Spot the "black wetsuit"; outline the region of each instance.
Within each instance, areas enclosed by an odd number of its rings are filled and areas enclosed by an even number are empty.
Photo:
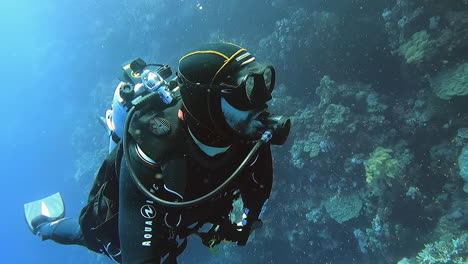
[[[111,207],[118,206],[118,217],[111,215],[104,225],[98,227],[93,226],[91,217],[82,217],[87,208],[93,208],[95,190],[102,189],[102,183],[95,184],[90,196],[90,203],[82,212],[80,221],[82,234],[69,233],[79,239],[74,241],[95,251],[109,255],[105,246],[113,245],[112,252],[118,256],[117,260],[127,264],[135,264],[160,263],[162,258],[166,258],[166,263],[175,263],[175,258],[184,248],[184,238],[192,233],[205,222],[220,226],[218,233],[225,239],[235,241],[240,245],[245,245],[252,226],[258,218],[264,204],[269,197],[272,184],[272,163],[270,147],[260,149],[249,165],[234,182],[214,198],[197,206],[177,210],[161,207],[141,193],[130,176],[124,157],[121,163],[109,157],[103,164],[98,175],[111,174],[116,171],[121,173],[110,182],[105,194],[118,201],[110,202]],[[206,154],[196,145],[179,113],[180,102],[162,111],[156,110],[147,112],[134,119],[130,128],[133,140],[129,143],[130,164],[146,188],[162,199],[173,201],[189,201],[204,195],[223,183],[241,163],[252,148],[253,144],[233,143],[226,152],[211,157]],[[237,231],[236,225],[230,223],[229,218],[233,200],[241,196],[244,203],[244,208],[248,208],[247,222],[242,231]],[[168,121],[171,127],[170,134],[158,135],[152,127],[158,118]],[[117,218],[121,253],[116,250]],[[53,234],[49,234],[48,238],[55,240]],[[71,231],[76,230],[76,226],[68,228]],[[120,171],[115,169],[120,166]]]
[[[44,240],[51,239],[58,243],[66,245],[86,245],[80,226],[77,219],[69,218],[64,218],[54,222],[45,222],[37,227],[38,235]]]
[[[174,210],[159,207],[139,191],[128,173],[125,162],[122,162],[120,177],[120,205],[119,228],[123,263],[159,263],[161,258],[170,250],[172,229],[177,234],[185,227],[203,223],[219,224],[227,239],[237,240],[238,244],[245,244],[249,234],[250,225],[257,220],[264,204],[270,194],[272,182],[272,161],[269,147],[264,147],[234,182],[213,199],[194,207],[181,210]],[[225,152],[212,157],[207,155],[196,145],[188,131],[185,122],[179,119],[180,104],[161,112],[159,111],[149,112],[141,116],[133,124],[130,130],[136,140],[130,144],[131,164],[147,189],[164,199],[169,200],[187,201],[203,196],[224,182],[237,168],[252,148],[252,144],[234,144]],[[245,208],[249,209],[247,216],[247,226],[243,232],[236,232],[233,224],[229,223],[229,213],[232,209],[232,201],[241,195]],[[171,134],[162,136],[156,135],[151,131],[151,125],[158,117],[168,120],[171,125]],[[150,163],[138,152],[137,143],[140,150],[157,163],[156,165]],[[158,148],[162,140],[172,143]]]

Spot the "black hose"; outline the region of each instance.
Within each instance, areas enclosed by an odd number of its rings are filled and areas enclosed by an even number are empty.
[[[166,66],[164,64],[152,63],[148,64],[146,64],[146,68],[148,66],[153,66],[162,67]]]
[[[262,145],[268,143],[271,138],[272,134],[269,130],[264,133],[261,139],[257,142],[241,164],[239,166],[226,181],[210,192],[198,198],[189,201],[179,202],[172,202],[159,198],[149,191],[141,182],[129,162],[130,158],[128,145],[128,141],[130,136],[129,129],[130,122],[136,110],[140,108],[147,101],[153,97],[151,96],[158,96],[158,93],[152,93],[144,98],[131,108],[126,119],[124,129],[123,141],[124,155],[130,175],[140,191],[144,193],[149,198],[159,205],[174,208],[178,208],[194,206],[212,198],[233,181],[243,170],[248,164],[252,158],[257,152]]]

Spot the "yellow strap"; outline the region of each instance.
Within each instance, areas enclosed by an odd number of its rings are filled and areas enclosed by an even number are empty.
[[[243,48],[233,43],[229,42],[224,42],[224,43],[232,45],[240,49],[241,49]]]
[[[188,54],[182,57],[179,61],[179,63],[186,58],[193,55],[200,54],[214,54],[218,55],[222,57],[226,60],[230,59],[225,55],[222,53],[215,51],[209,50],[207,51],[196,51]]]
[[[246,49],[242,48],[241,48],[229,58],[225,61],[225,62],[219,69],[214,76],[211,81],[211,83],[213,83],[217,76],[235,57],[242,52],[246,51]]]

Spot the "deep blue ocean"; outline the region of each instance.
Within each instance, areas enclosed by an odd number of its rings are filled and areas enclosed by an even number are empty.
[[[61,246],[48,241],[42,242],[30,233],[23,215],[23,204],[39,199],[60,191],[66,203],[66,216],[76,217],[85,203],[92,177],[80,183],[74,178],[77,168],[76,161],[86,151],[107,147],[106,131],[97,121],[97,115],[103,116],[110,104],[122,63],[139,56],[156,63],[167,63],[175,66],[185,50],[191,48],[193,44],[207,43],[211,33],[222,27],[225,32],[237,29],[233,19],[247,19],[254,23],[258,17],[244,14],[243,10],[236,10],[237,3],[232,2],[225,6],[231,14],[227,17],[219,11],[220,5],[212,1],[203,2],[183,1],[110,1],[3,1],[0,10],[0,31],[1,35],[0,52],[3,62],[0,67],[4,81],[4,100],[1,109],[2,130],[0,144],[2,149],[0,169],[3,181],[1,196],[4,206],[1,219],[2,250],[0,263],[96,263],[96,255],[78,246]],[[245,34],[252,34],[252,30],[247,29]],[[216,10],[210,8],[210,4],[215,4]]]

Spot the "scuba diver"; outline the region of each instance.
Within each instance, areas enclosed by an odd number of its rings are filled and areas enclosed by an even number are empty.
[[[176,77],[168,81],[172,73],[167,65],[147,64],[139,58],[123,65],[123,75],[115,93],[112,110],[108,111],[104,120],[110,132],[109,154],[98,171],[86,205],[81,212],[78,220],[64,217],[63,201],[59,193],[25,205],[25,214],[31,231],[45,240],[50,239],[58,243],[82,245],[93,251],[104,254],[119,263],[177,263],[177,256],[183,252],[187,244],[187,237],[193,234],[199,236],[201,240],[213,253],[217,252],[215,246],[224,241],[234,242],[241,246],[246,244],[251,231],[262,226],[261,218],[270,195],[273,178],[273,169],[270,145],[283,145],[289,134],[291,119],[269,113],[267,102],[272,99],[272,92],[275,82],[275,69],[271,66],[260,63],[246,49],[230,43],[204,44],[180,58]]]

